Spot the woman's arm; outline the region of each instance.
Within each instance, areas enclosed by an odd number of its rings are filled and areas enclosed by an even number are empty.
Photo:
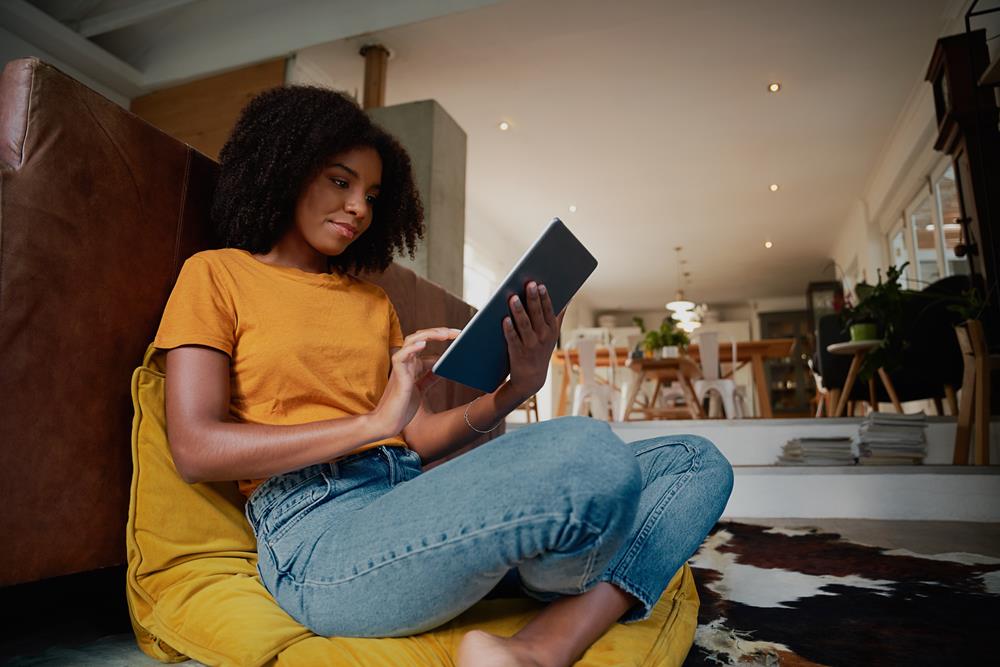
[[[469,420],[473,426],[483,431],[493,427],[521,404],[525,399],[517,397],[508,380],[494,392],[482,396],[471,403],[438,413],[432,412],[424,401],[417,414],[403,432],[407,445],[419,455],[424,464],[443,458],[477,438],[481,434],[469,428],[465,421],[465,412],[467,408]]]
[[[492,428],[543,386],[563,318],[562,312],[558,317],[554,314],[550,298],[545,288],[532,282],[527,285],[527,303],[526,308],[515,295],[510,301],[511,317],[505,318],[503,328],[511,363],[511,377],[495,391],[479,398],[469,404],[439,413],[433,413],[424,402],[417,413],[403,431],[404,438],[410,448],[417,452],[425,463],[439,459],[460,448],[478,437],[480,433],[470,428],[465,419],[467,409],[469,422],[481,432]]]
[[[336,458],[366,444],[397,435],[416,410],[416,405],[408,406],[409,392],[398,385],[423,364],[417,356],[428,340],[449,340],[457,334],[447,328],[416,332],[391,356],[395,376],[376,409],[369,414],[286,426],[251,424],[233,421],[229,413],[230,397],[230,361],[227,354],[209,347],[186,345],[168,350],[166,358],[165,406],[168,440],[175,465],[181,477],[189,483],[211,481],[265,478]]]
[[[264,478],[334,458],[382,437],[370,415],[329,420],[291,426],[249,424],[232,421],[229,414],[230,392],[229,356],[221,351],[206,347],[185,345],[167,351],[165,402],[168,439],[175,465],[181,477],[188,483],[228,480]]]

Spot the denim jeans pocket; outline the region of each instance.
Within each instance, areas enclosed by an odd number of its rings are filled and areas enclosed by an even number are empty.
[[[680,445],[690,452],[691,448],[683,439],[683,437],[677,437],[666,436],[659,438],[651,439],[641,446],[633,448],[633,455],[638,456],[654,450],[666,447],[676,446]]]
[[[405,482],[418,476],[422,473],[421,458],[417,453],[410,449],[406,449],[398,456],[398,470],[399,478],[398,482]]]
[[[330,494],[331,484],[329,477],[324,474],[318,474],[309,478],[290,490],[269,508],[265,511],[261,521],[261,533],[257,538],[271,544],[280,540],[299,522],[324,499]]]

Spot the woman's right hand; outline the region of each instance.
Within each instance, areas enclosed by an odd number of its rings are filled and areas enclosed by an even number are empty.
[[[461,330],[444,327],[419,330],[406,337],[402,347],[393,350],[391,357],[391,370],[389,380],[381,399],[372,414],[379,424],[380,430],[388,437],[399,434],[413,418],[421,403],[422,393],[429,385],[426,381],[426,377],[435,360],[420,358],[420,354],[426,346],[428,340],[446,341],[455,339]]]

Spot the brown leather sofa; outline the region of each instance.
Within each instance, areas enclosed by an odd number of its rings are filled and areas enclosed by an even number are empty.
[[[130,483],[131,375],[156,331],[163,308],[184,259],[199,250],[217,247],[207,216],[218,166],[209,158],[165,134],[51,66],[32,58],[8,62],[0,77],[0,532],[6,545],[0,552],[0,587],[120,564],[125,560],[124,536]],[[383,276],[365,276],[383,285],[398,310],[404,333],[428,326],[464,326],[474,312],[470,306],[408,270],[394,264]],[[431,404],[436,411],[473,399],[476,391],[442,381],[432,389]]]

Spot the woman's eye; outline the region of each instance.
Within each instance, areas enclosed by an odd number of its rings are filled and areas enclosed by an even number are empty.
[[[344,188],[348,187],[348,183],[344,180],[339,178],[332,177],[329,179],[339,187]]]
[[[377,200],[377,196],[375,195],[369,195],[365,197],[368,202],[373,204]]]

